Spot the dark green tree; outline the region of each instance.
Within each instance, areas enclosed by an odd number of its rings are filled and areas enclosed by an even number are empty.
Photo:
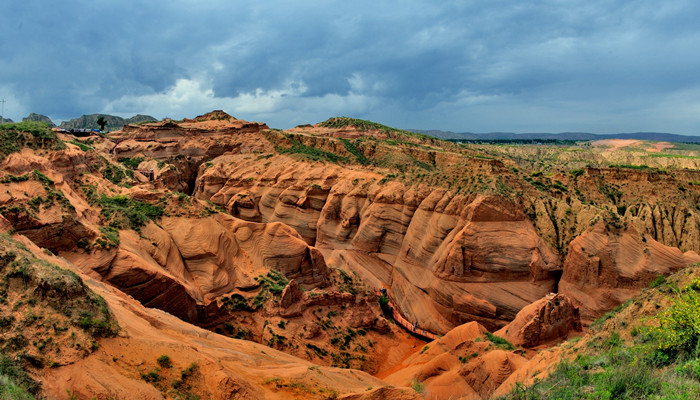
[[[99,116],[99,117],[96,122],[100,128],[101,131],[104,131],[107,123],[106,118],[105,120],[104,116]]]

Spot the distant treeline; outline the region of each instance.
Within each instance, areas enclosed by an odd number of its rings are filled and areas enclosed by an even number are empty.
[[[588,140],[573,140],[551,139],[447,139],[447,141],[458,143],[492,144],[536,144],[559,145],[573,145],[579,142],[586,141]]]

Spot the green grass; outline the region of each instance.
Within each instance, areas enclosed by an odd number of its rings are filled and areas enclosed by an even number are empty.
[[[357,141],[349,141],[351,140],[341,138],[340,140],[343,144],[346,150],[355,156],[357,162],[363,165],[369,164],[369,160],[367,158],[362,152],[357,145]]]
[[[0,374],[0,399],[7,400],[28,400],[36,398],[25,389],[21,386],[17,384],[9,377]]]
[[[70,143],[78,147],[83,151],[86,152],[90,150],[94,150],[94,147],[91,146],[83,143],[77,140],[72,140],[68,143]]]
[[[659,153],[648,153],[650,154],[646,154],[642,157],[649,158],[670,158],[689,159],[700,159],[700,157],[698,156],[686,155],[677,154]]]
[[[591,323],[590,328],[593,329],[598,329],[608,320],[612,318],[619,312],[629,306],[633,301],[629,300],[624,303],[619,305],[612,310],[606,313]]]
[[[164,212],[163,207],[140,201],[127,196],[121,196],[121,195],[110,197],[103,195],[97,199],[97,203],[102,209],[101,213],[110,227],[117,229],[132,229],[137,230],[150,221],[157,221],[163,216]]]
[[[414,378],[409,382],[409,386],[419,394],[423,394],[425,390],[425,384],[421,382]]]
[[[40,388],[40,384],[36,381],[15,361],[0,353],[0,399],[33,399],[35,394],[37,394]]]
[[[26,147],[34,149],[64,149],[65,145],[50,128],[47,123],[30,121],[16,123],[0,124],[0,160],[11,153],[19,151]]]
[[[0,302],[6,303],[5,309],[0,305],[0,313],[5,314],[6,308],[19,310],[24,317],[14,318],[0,317],[0,378],[4,383],[0,387],[0,398],[31,398],[23,393],[36,394],[40,385],[33,380],[28,372],[32,367],[53,366],[52,357],[68,344],[56,342],[57,336],[71,328],[72,333],[81,332],[81,337],[89,339],[82,346],[86,355],[97,349],[97,338],[115,336],[119,329],[104,299],[88,288],[78,275],[71,271],[37,258],[25,247],[8,236],[3,233],[0,237]],[[12,278],[21,278],[23,285],[18,288],[8,284]],[[46,326],[29,334],[25,328],[31,325]],[[64,322],[57,323],[59,316]]]
[[[490,332],[486,332],[485,335],[487,340],[488,340],[493,343],[498,348],[505,350],[515,350],[515,346],[507,340],[504,338],[494,335]]]
[[[144,157],[136,157],[132,158],[119,158],[117,161],[121,163],[129,168],[133,170],[137,169],[140,163],[144,161]]]
[[[651,282],[650,281],[649,287],[654,288],[662,285],[666,283],[666,278],[665,276],[660,274]]]
[[[328,152],[308,146],[290,137],[286,137],[292,146],[288,148],[279,146],[275,146],[275,150],[281,154],[298,154],[312,161],[326,161],[334,163],[338,163],[346,160],[345,158],[333,153]]]

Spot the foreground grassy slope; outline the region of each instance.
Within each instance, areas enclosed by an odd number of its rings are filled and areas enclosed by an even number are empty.
[[[696,264],[667,278],[659,277],[639,296],[629,301],[602,317],[594,324],[588,336],[564,343],[565,358],[548,377],[528,387],[520,385],[505,399],[700,399],[700,264]]]
[[[44,369],[70,364],[94,352],[99,347],[98,338],[114,336],[118,332],[118,327],[103,299],[89,289],[75,273],[36,257],[22,244],[15,241],[8,234],[0,234],[0,383],[0,398],[30,398],[39,392],[40,384],[35,377]]]

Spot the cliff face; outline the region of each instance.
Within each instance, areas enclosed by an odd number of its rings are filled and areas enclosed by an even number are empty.
[[[574,174],[557,173],[548,178],[537,171],[528,177],[496,160],[472,158],[465,164],[463,156],[408,146],[405,153],[445,174],[425,183],[389,180],[377,169],[341,166],[321,162],[311,163],[281,156],[236,154],[219,157],[199,170],[193,195],[213,202],[240,219],[261,222],[282,222],[297,231],[307,243],[323,251],[329,265],[353,270],[372,285],[389,287],[407,318],[426,324],[432,330],[443,332],[465,321],[476,320],[493,330],[512,320],[522,307],[559,288],[558,281],[565,269],[576,276],[595,255],[586,254],[562,268],[570,250],[569,244],[598,222],[615,229],[644,232],[649,243],[659,248],[669,246],[692,252],[687,257],[675,259],[666,273],[691,263],[700,246],[700,215],[693,203],[698,199],[698,188],[681,184],[698,179],[697,171],[681,170],[671,173],[653,169],[625,169],[585,168]],[[435,184],[437,178],[448,181],[460,171],[471,179],[472,187],[491,183],[504,188],[501,194],[461,193]],[[349,153],[333,138],[301,135],[292,139],[305,146],[347,157]],[[612,296],[613,300],[581,308],[585,323],[616,305],[626,297]],[[393,154],[378,144],[360,141],[356,146],[369,156]],[[276,146],[288,139],[270,133],[267,138]],[[644,256],[644,247],[629,249],[638,258]],[[614,242],[606,243],[604,252],[614,252]],[[565,280],[564,285],[570,291],[570,280]]]
[[[611,309],[639,293],[640,289],[646,286],[661,274],[665,276],[696,262],[700,262],[700,256],[694,252],[683,253],[677,248],[666,246],[652,239],[646,233],[639,233],[634,227],[627,230],[610,230],[601,222],[589,229],[580,236],[571,242],[568,254],[564,263],[564,272],[559,286],[560,292],[568,296],[580,308],[582,322],[589,323],[606,311]]]
[[[210,200],[241,219],[262,222],[281,222],[294,228],[310,245],[314,245],[329,257],[329,264],[353,270],[371,282],[388,287],[408,317],[426,324],[428,328],[443,332],[467,320],[478,320],[490,327],[500,326],[513,318],[519,309],[553,290],[561,264],[555,251],[538,236],[532,224],[514,203],[504,198],[481,196],[454,196],[444,190],[420,186],[408,188],[397,182],[380,184],[378,175],[370,172],[346,170],[336,166],[303,164],[284,157],[255,160],[243,155],[232,155],[219,158],[197,178],[195,197]]]

